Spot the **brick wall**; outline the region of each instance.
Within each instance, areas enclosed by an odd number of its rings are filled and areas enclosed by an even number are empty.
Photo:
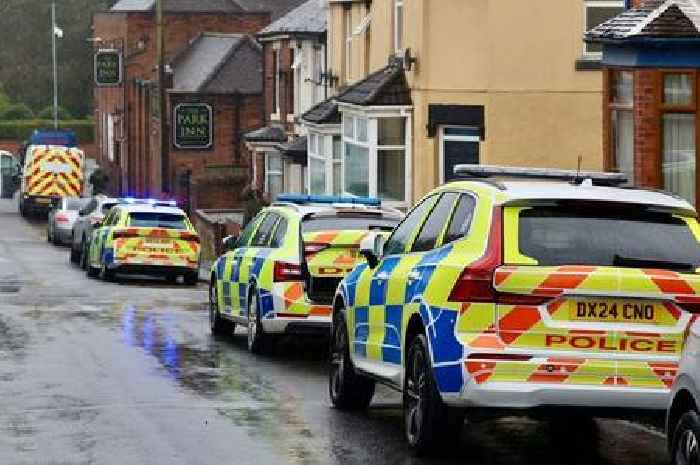
[[[156,33],[153,13],[104,13],[95,15],[93,21],[94,35],[104,40],[96,46],[124,49],[125,59],[124,84],[118,87],[95,88],[95,115],[98,122],[104,119],[104,115],[123,114],[124,122],[123,132],[124,141],[119,150],[121,157],[109,162],[103,134],[103,124],[96,124],[96,140],[99,163],[106,168],[113,182],[111,187],[113,192],[128,192],[134,195],[161,196],[161,174],[159,128],[156,120],[152,117],[151,100],[148,90],[155,91],[154,87],[144,86],[143,81],[156,81]],[[165,15],[166,29],[166,61],[185,49],[190,41],[203,32],[240,33],[254,34],[270,23],[269,13],[214,14],[206,13],[170,13]]]
[[[637,184],[645,187],[660,188],[664,185],[661,176],[660,118],[659,106],[661,89],[660,74],[658,70],[639,69],[634,71],[634,127],[635,177]]]
[[[279,40],[264,43],[264,70],[265,76],[264,83],[265,89],[264,93],[265,97],[265,117],[268,122],[270,121],[270,116],[276,112],[274,101],[276,83],[274,74],[275,70],[274,56],[275,52],[279,54],[280,66],[280,73],[278,77],[280,90],[279,91],[279,101],[280,117],[279,122],[283,124],[288,133],[293,132],[294,124],[287,121],[287,116],[294,114],[294,105],[293,86],[294,72],[291,67],[293,63],[294,57],[293,50],[290,46],[290,40]]]

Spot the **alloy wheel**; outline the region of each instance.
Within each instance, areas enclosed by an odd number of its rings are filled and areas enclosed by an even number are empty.
[[[409,364],[407,376],[407,384],[405,392],[406,396],[406,412],[405,416],[406,426],[406,433],[410,443],[414,444],[419,440],[422,435],[423,414],[426,379],[425,367],[425,355],[422,350],[414,350]]]
[[[248,322],[247,334],[248,336],[248,349],[252,351],[256,341],[258,328],[257,327],[257,299],[254,294],[249,303]]]
[[[692,429],[686,429],[682,434],[676,452],[676,458],[675,463],[682,465],[693,465],[697,463],[699,458],[699,446],[698,439]]]
[[[331,393],[334,399],[339,397],[341,388],[344,381],[344,375],[346,360],[345,360],[347,341],[345,325],[341,322],[337,324],[337,328],[334,335],[331,357]]]
[[[216,285],[211,285],[209,295],[209,315],[210,327],[213,332],[216,326],[216,322],[218,310],[218,299],[217,294]]]

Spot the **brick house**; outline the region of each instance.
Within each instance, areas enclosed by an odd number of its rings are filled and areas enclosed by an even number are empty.
[[[177,133],[179,125],[175,122],[176,114],[185,104],[210,111],[209,125],[212,130],[207,143],[195,140],[193,145],[181,146],[177,134],[173,135],[169,153],[173,195],[183,204],[195,208],[218,209],[238,205],[240,190],[231,187],[248,183],[248,161],[241,153],[243,133],[262,124],[262,47],[250,36],[236,34],[202,33],[186,50],[174,58],[170,65],[172,72],[172,83],[168,90],[167,111],[169,126]],[[158,153],[151,153],[154,159]]]
[[[697,112],[698,107],[700,58],[700,4],[695,0],[634,0],[632,8],[588,31],[585,37],[587,42],[598,45],[603,52],[604,86],[602,104],[604,161],[607,169],[624,172],[635,185],[664,189],[695,203],[700,189],[697,167],[697,144],[700,128]]]
[[[120,0],[106,12],[97,14],[93,17],[94,50],[116,50],[122,54],[122,81],[115,86],[94,86],[97,154],[98,162],[110,175],[113,193],[127,193],[140,196],[160,196],[164,185],[174,184],[175,179],[163,179],[163,168],[169,166],[160,159],[160,134],[157,99],[157,76],[155,0]],[[170,61],[203,32],[213,32],[227,34],[255,34],[294,6],[299,4],[301,0],[164,0],[165,48],[166,62]]]
[[[264,66],[264,78],[265,120],[263,126],[245,135],[247,153],[252,162],[254,185],[272,199],[281,192],[306,192],[307,162],[305,129],[300,124],[300,116],[314,105],[327,98],[327,86],[324,79],[326,66],[326,3],[318,0],[306,0],[300,5],[258,33],[257,38],[263,44]]]

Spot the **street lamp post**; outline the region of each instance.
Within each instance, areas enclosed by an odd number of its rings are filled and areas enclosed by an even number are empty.
[[[58,84],[57,61],[56,42],[58,29],[56,25],[56,9],[55,0],[52,3],[52,45],[53,67],[53,109],[54,129],[58,129]]]

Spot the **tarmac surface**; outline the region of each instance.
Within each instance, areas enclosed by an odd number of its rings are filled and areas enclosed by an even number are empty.
[[[555,421],[517,417],[466,423],[460,441],[437,457],[416,459],[409,454],[404,444],[399,394],[380,387],[370,410],[359,413],[344,413],[330,408],[327,391],[327,343],[319,340],[282,340],[271,358],[249,355],[243,328],[227,338],[212,338],[208,327],[206,283],[194,288],[146,278],[126,278],[115,284],[88,279],[83,271],[68,262],[68,249],[54,247],[46,241],[45,223],[20,219],[13,201],[0,200],[0,464],[218,464],[569,464],[667,464],[664,439],[659,429],[627,421],[566,418]]]

